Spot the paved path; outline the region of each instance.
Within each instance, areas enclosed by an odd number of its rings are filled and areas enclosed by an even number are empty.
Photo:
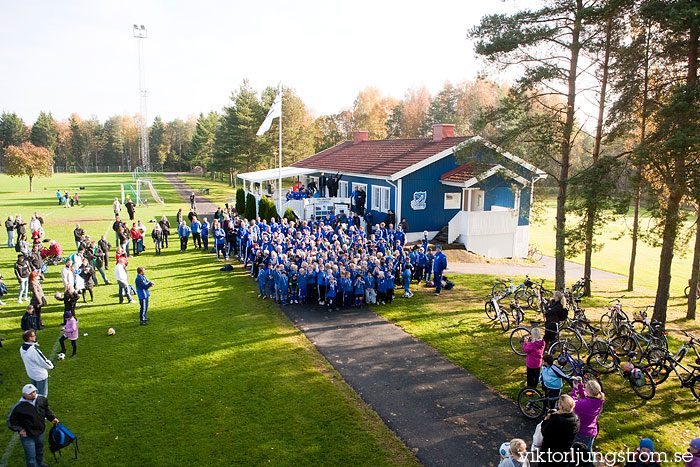
[[[213,214],[217,211],[217,206],[202,195],[196,194],[196,207],[200,218],[207,217],[211,221]],[[171,173],[166,173],[165,176],[167,180],[171,183],[174,188],[183,198],[189,205],[189,196],[194,190],[188,185],[178,178],[177,174]],[[186,212],[182,217],[186,217]]]
[[[316,347],[354,390],[371,406],[387,425],[414,453],[423,464],[430,466],[453,466],[474,467],[497,466],[499,444],[516,436],[530,441],[535,425],[523,418],[514,404],[461,368],[453,364],[431,347],[367,309],[330,313],[323,307],[295,305],[282,308],[285,313]],[[174,175],[166,175],[178,192],[188,201],[192,190]],[[204,198],[198,196],[198,207],[201,212],[215,211],[215,205]]]
[[[497,465],[498,449],[502,442],[517,436],[529,440],[534,430],[534,424],[524,419],[514,404],[461,368],[453,364],[431,347],[367,309],[330,313],[321,307],[295,305],[282,308],[287,315],[362,398],[375,410],[386,424],[416,455],[421,462],[430,466],[482,466]]]
[[[555,277],[555,259],[552,257],[544,256],[540,262],[543,266],[530,266],[507,264],[471,263],[450,263],[446,274],[484,274],[508,277],[529,275],[533,277],[544,277],[551,278]],[[569,279],[577,279],[583,277],[584,273],[584,266],[570,261],[566,261],[565,265],[566,275]],[[627,276],[592,268],[591,280],[605,280],[626,279]]]

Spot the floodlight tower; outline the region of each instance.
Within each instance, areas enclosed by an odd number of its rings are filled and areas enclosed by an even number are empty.
[[[140,165],[145,172],[150,171],[149,144],[148,131],[147,106],[147,92],[145,86],[145,60],[143,50],[143,44],[147,36],[147,31],[144,25],[140,25],[133,24],[133,35],[137,42],[139,70],[139,84],[140,106],[140,140],[139,149]]]

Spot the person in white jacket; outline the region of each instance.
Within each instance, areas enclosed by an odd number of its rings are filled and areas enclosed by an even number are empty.
[[[115,215],[115,217],[118,216],[121,210],[121,206],[118,198],[116,196],[115,199],[113,203],[113,211]]]
[[[53,363],[39,350],[39,346],[36,340],[36,332],[31,329],[26,331],[22,334],[24,342],[20,349],[20,354],[25,366],[27,374],[33,385],[36,386],[38,394],[48,397],[48,371],[54,368]]]
[[[65,267],[61,271],[61,276],[64,287],[64,290],[68,290],[69,286],[75,286],[75,282],[76,278],[74,268],[73,270],[72,258],[67,258]]]
[[[116,280],[119,287],[119,303],[122,304],[125,296],[128,300],[129,304],[133,302],[130,289],[128,282],[128,277],[126,269],[126,262],[122,259],[120,259],[115,267],[114,271]]]

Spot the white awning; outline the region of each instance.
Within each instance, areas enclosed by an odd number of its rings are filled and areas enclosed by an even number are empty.
[[[281,172],[279,168],[262,170],[260,171],[237,174],[237,177],[250,182],[259,183],[266,181],[275,180],[279,178],[281,173],[281,178],[286,178],[299,176],[314,173],[319,171],[315,169],[311,169],[295,167],[282,167]]]

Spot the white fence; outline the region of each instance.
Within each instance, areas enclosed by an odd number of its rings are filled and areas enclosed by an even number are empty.
[[[518,226],[518,214],[515,210],[501,208],[493,211],[460,211],[448,222],[448,242],[452,243],[456,241],[463,243],[466,249],[480,255],[488,257],[522,257],[527,255],[527,243],[529,235],[529,226]]]

